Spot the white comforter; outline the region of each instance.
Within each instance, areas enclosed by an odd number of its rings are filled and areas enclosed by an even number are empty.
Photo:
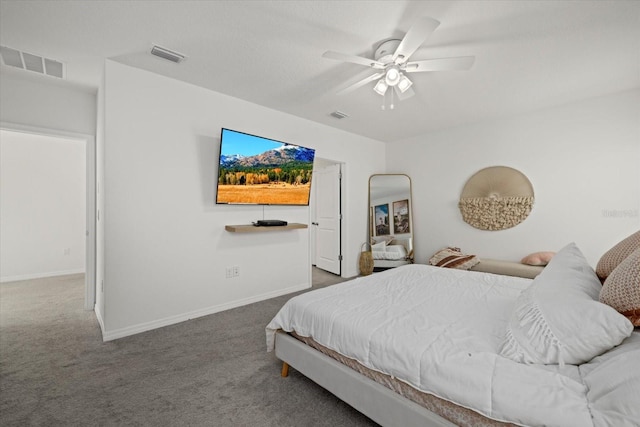
[[[484,273],[445,269],[423,265],[409,265],[303,294],[293,298],[285,304],[266,329],[268,350],[273,350],[275,332],[279,329],[310,337],[325,346],[357,361],[370,368],[393,376],[416,388],[472,409],[490,418],[526,425],[569,426],[640,425],[640,335],[636,332],[619,347],[580,366],[524,365],[498,355],[514,300],[532,280]]]

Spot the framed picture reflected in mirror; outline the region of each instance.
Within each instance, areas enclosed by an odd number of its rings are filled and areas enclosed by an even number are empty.
[[[393,226],[394,234],[410,233],[409,201],[408,199],[393,202]]]
[[[383,204],[381,205],[376,205],[374,210],[375,228],[376,236],[389,235],[390,233],[389,210],[389,204]]]

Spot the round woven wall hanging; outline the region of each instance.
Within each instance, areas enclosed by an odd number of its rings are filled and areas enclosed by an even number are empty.
[[[476,228],[484,230],[501,230],[513,227],[525,220],[531,211],[534,201],[534,193],[532,185],[526,176],[517,170],[509,167],[501,166],[496,166],[483,169],[474,174],[466,183],[462,191],[459,203],[459,209],[465,222]]]

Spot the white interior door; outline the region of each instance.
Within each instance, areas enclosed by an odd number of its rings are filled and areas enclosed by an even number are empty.
[[[314,184],[316,188],[315,214],[316,240],[316,266],[322,269],[338,275],[341,275],[341,252],[340,247],[341,235],[341,218],[340,189],[341,171],[340,164],[334,164],[315,171],[313,177]]]

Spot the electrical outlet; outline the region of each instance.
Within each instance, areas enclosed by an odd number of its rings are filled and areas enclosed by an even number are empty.
[[[71,249],[69,248],[65,248],[64,251],[64,255],[66,256],[70,255],[70,253]]]
[[[231,267],[227,267],[226,270],[226,278],[232,278],[233,276],[233,268]]]
[[[238,277],[240,274],[239,266],[234,266],[233,269],[233,277]]]

